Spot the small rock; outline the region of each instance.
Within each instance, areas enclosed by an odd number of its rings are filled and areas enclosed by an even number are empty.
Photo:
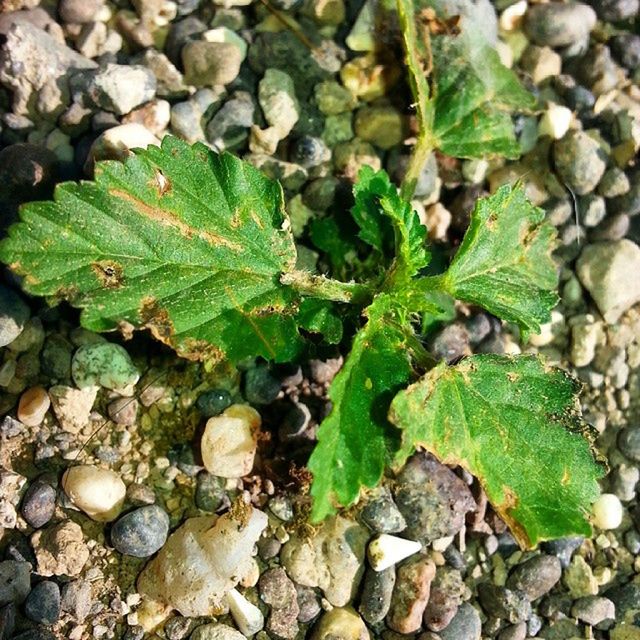
[[[300,611],[298,617],[298,621],[304,624],[310,623],[312,621],[317,617],[321,610],[319,599],[314,589],[300,585],[296,585],[297,599]]]
[[[27,617],[35,622],[46,625],[51,625],[58,621],[61,611],[61,600],[60,589],[56,583],[47,579],[38,583],[29,594],[25,602],[25,613]]]
[[[586,246],[583,250],[577,262],[577,272],[582,284],[590,293],[607,323],[614,324],[625,311],[640,300],[640,280],[629,275],[640,271],[640,247],[631,241],[626,239],[612,242],[602,242]]]
[[[540,47],[533,45],[529,45],[525,50],[520,61],[520,65],[530,75],[533,82],[537,85],[541,83],[548,78],[553,78],[560,75],[562,67],[562,59],[559,54],[549,47]]]
[[[196,628],[189,637],[189,640],[246,640],[245,636],[237,630],[225,624],[216,623],[202,625]]]
[[[439,463],[432,455],[419,453],[413,456],[398,477],[395,495],[396,503],[407,523],[407,527],[403,533],[408,537],[427,544],[437,539],[452,535],[458,532],[464,523],[465,514],[475,508],[475,503],[467,485],[445,466]]]
[[[86,619],[90,612],[93,600],[91,586],[89,582],[85,580],[78,579],[64,584],[62,588],[61,603],[62,610],[69,614],[76,622],[81,623]]]
[[[156,557],[148,564],[138,578],[138,591],[151,600],[159,602],[178,610],[184,616],[211,616],[218,610],[227,592],[237,584],[239,577],[245,574],[252,559],[253,546],[268,523],[266,514],[247,505],[241,522],[236,521],[231,512],[217,518],[209,516],[189,519],[171,535]]]
[[[78,524],[67,521],[47,526],[47,528],[38,530],[32,535],[31,540],[37,563],[37,573],[43,576],[74,576],[80,573],[89,557],[89,550],[84,541],[82,530]]]
[[[156,78],[157,83],[156,96],[163,98],[169,98],[174,99],[188,95],[188,88],[184,82],[182,74],[174,65],[165,54],[151,48],[144,51],[140,59],[141,64],[150,69]]]
[[[261,599],[271,607],[271,613],[267,621],[266,629],[269,634],[284,640],[292,640],[298,634],[299,628],[297,620],[300,613],[300,609],[297,592],[293,582],[288,577],[284,569],[278,567],[268,570],[261,575],[258,583]]]
[[[120,553],[140,558],[151,556],[161,548],[166,541],[169,530],[169,517],[165,511],[156,505],[142,507],[128,513],[115,522],[111,531],[111,541],[113,545]]]
[[[419,552],[422,547],[421,543],[414,541],[387,534],[380,534],[369,543],[367,551],[369,562],[374,571],[382,571]]]
[[[226,497],[224,480],[205,471],[198,474],[196,482],[195,503],[198,508],[204,511],[214,512],[218,510],[223,503]]]
[[[74,355],[72,362],[72,376],[75,383],[80,389],[93,386],[99,386],[118,391],[136,384],[140,375],[125,349],[119,345],[111,343],[95,343],[81,346]]]
[[[349,607],[343,608],[335,608],[324,613],[312,633],[311,640],[370,640],[370,635],[364,623],[354,610]]]
[[[107,409],[109,416],[114,423],[126,426],[131,426],[135,424],[137,416],[139,404],[137,398],[124,398],[118,398],[109,403]]]
[[[21,562],[13,560],[0,561],[0,607],[9,603],[21,604],[29,594],[31,588],[30,583],[30,577],[31,571],[29,562]]]
[[[279,139],[283,139],[290,133],[300,116],[300,109],[296,95],[293,81],[287,73],[277,69],[270,68],[265,71],[264,77],[259,83],[258,100],[268,124],[277,130]]]
[[[629,33],[621,33],[612,37],[608,42],[610,48],[612,53],[621,65],[630,70],[634,70],[640,66],[640,35]]]
[[[570,564],[563,574],[563,582],[568,589],[572,597],[577,598],[590,595],[597,595],[599,590],[599,585],[590,566],[582,556],[574,555]]]
[[[152,72],[144,66],[138,65],[129,65],[107,64],[105,68],[92,75],[88,85],[86,94],[97,107],[119,115],[127,114],[135,108],[153,99],[156,92],[156,79]]]
[[[90,148],[85,168],[86,173],[90,173],[96,161],[105,160],[118,160],[123,161],[132,155],[132,148],[146,148],[151,145],[160,146],[160,140],[142,124],[131,122],[109,128],[97,137]]]
[[[555,142],[553,151],[555,164],[559,175],[576,194],[584,195],[592,191],[597,186],[605,171],[606,165],[600,145],[594,139],[584,132],[572,130],[563,138]],[[537,5],[541,7],[560,6],[567,5]]]
[[[331,153],[324,141],[320,138],[311,136],[303,136],[297,140],[294,144],[291,156],[292,162],[296,163],[307,169],[318,166],[330,160]]]
[[[264,627],[264,617],[260,609],[251,603],[241,594],[233,587],[226,595],[226,600],[232,616],[236,625],[245,636],[251,636],[255,634]]]
[[[404,634],[413,633],[419,630],[422,625],[422,618],[429,599],[430,587],[435,575],[435,565],[433,561],[424,557],[411,559],[399,567],[397,571],[397,581],[392,595],[390,611],[386,619],[387,625],[396,632]]]
[[[489,614],[498,618],[505,619],[514,624],[527,620],[530,616],[532,612],[531,605],[524,593],[489,583],[484,583],[478,586],[478,594],[480,603],[485,611]]]
[[[634,18],[638,12],[640,7],[640,0],[587,0],[593,7],[601,20],[609,22],[616,22]]]
[[[19,435],[25,431],[25,426],[18,420],[10,416],[5,416],[0,423],[0,435],[3,439],[7,439],[15,437]]]
[[[211,42],[199,40],[194,40],[186,43],[182,50],[182,60],[185,72],[185,83],[199,87],[213,87],[217,85],[227,85],[234,81],[239,74],[243,56],[241,50],[234,44],[226,42]]]
[[[588,625],[595,626],[606,620],[616,620],[616,609],[614,603],[606,597],[588,596],[576,600],[571,610],[571,615],[581,621]]]
[[[371,569],[366,570],[359,608],[359,612],[367,623],[374,625],[384,620],[389,611],[393,592],[396,581],[396,568],[392,566],[382,571],[375,571]]]
[[[56,491],[50,484],[42,480],[38,479],[31,484],[25,493],[21,504],[20,511],[22,516],[28,524],[34,528],[40,528],[49,522],[53,516],[55,511]]]
[[[201,441],[201,451],[204,465],[208,471],[214,475],[227,478],[240,478],[251,472],[257,448],[257,439],[261,423],[260,415],[251,406],[235,404],[229,407],[223,413],[208,420]]]
[[[534,43],[542,46],[559,47],[569,46],[579,42],[585,42],[596,23],[596,14],[588,5],[574,2],[561,3],[537,4],[529,7],[525,16],[524,25],[524,30],[527,35]]]
[[[319,83],[314,87],[315,95],[315,99],[320,111],[326,115],[336,115],[353,111],[357,104],[357,101],[349,90],[333,80],[329,80]]]
[[[443,359],[447,362],[452,362],[466,355],[471,355],[469,334],[465,326],[460,323],[455,322],[447,326],[438,332],[434,337],[431,344],[431,351],[437,359]]]
[[[527,625],[524,621],[515,625],[511,625],[502,630],[498,636],[498,640],[526,640],[527,634]]]
[[[212,389],[214,390],[207,391],[199,395],[196,401],[196,407],[204,417],[208,418],[216,416],[220,414],[232,404],[231,394],[226,389]]]
[[[281,388],[281,383],[279,379],[273,375],[268,365],[259,365],[250,369],[245,373],[244,380],[244,393],[245,397],[249,403],[261,405],[271,404],[275,400],[279,393]]]
[[[431,631],[439,632],[448,627],[457,612],[460,605],[468,592],[461,575],[459,571],[451,567],[445,566],[437,569],[435,580],[431,586],[429,601],[424,613],[424,623]]]
[[[61,0],[58,4],[58,13],[60,17],[64,22],[74,24],[80,24],[92,22],[96,19],[96,15],[103,6],[103,0]]]
[[[391,106],[381,105],[367,105],[357,111],[354,125],[356,134],[359,138],[380,148],[386,150],[396,146],[402,142],[406,133],[406,123],[401,113]]]
[[[29,308],[19,295],[14,291],[3,286],[0,286],[0,347],[6,346],[15,340],[21,333],[30,315]]]
[[[617,439],[618,447],[623,454],[628,458],[636,462],[640,462],[640,428],[636,427],[626,427],[620,431]]]
[[[628,177],[622,170],[617,167],[610,167],[604,174],[598,186],[598,192],[603,196],[607,198],[612,198],[624,195],[629,192],[631,184]]]
[[[49,395],[51,402],[53,411],[59,423],[63,430],[69,433],[75,434],[79,432],[88,424],[91,411],[97,395],[98,387],[87,387],[83,389],[78,389],[66,386],[57,385],[49,388]]]
[[[511,589],[522,591],[527,597],[531,601],[538,599],[550,591],[561,578],[562,568],[560,562],[557,557],[546,555],[538,555],[516,566],[512,571],[507,579],[506,586]]]
[[[364,523],[372,530],[379,533],[398,533],[402,531],[406,528],[406,523],[395,503],[388,488],[382,487],[378,491],[366,504],[361,513],[361,517]]]
[[[228,149],[232,149],[243,143],[249,135],[248,131],[254,121],[254,104],[250,93],[243,91],[236,91],[215,114],[206,127],[206,138],[219,152]]]
[[[73,504],[83,511],[93,519],[102,522],[108,522],[116,519],[121,512],[126,493],[126,486],[118,474],[108,469],[102,469],[92,465],[79,465],[70,468],[66,471],[62,479],[62,487]]]
[[[46,390],[42,387],[37,386],[26,390],[20,397],[17,414],[18,419],[27,426],[35,427],[41,424],[50,406],[51,402]]]
[[[620,525],[622,521],[624,510],[619,498],[614,494],[604,493],[599,496],[593,506],[593,517],[594,525],[600,529],[605,530],[617,529]]]
[[[458,611],[448,626],[439,633],[441,640],[480,640],[481,636],[482,625],[480,617],[476,609],[468,603],[464,603],[459,607]]]

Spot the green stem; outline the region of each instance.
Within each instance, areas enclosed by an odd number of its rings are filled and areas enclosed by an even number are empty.
[[[433,148],[431,137],[427,135],[420,134],[412,152],[407,169],[400,188],[400,195],[406,201],[410,201],[414,194],[422,170]]]
[[[346,283],[319,275],[315,275],[305,271],[296,270],[282,274],[280,280],[282,284],[290,286],[302,294],[321,299],[364,306],[368,305],[372,300],[375,294],[374,288],[369,284],[352,282]]]

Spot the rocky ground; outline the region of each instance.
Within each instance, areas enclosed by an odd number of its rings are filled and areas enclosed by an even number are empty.
[[[445,258],[462,236],[474,198],[507,181],[523,178],[532,201],[543,206],[560,235],[561,299],[549,326],[526,342],[485,314],[460,305],[452,322],[431,336],[431,351],[449,360],[473,352],[537,352],[575,372],[584,383],[583,407],[611,464],[596,511],[594,539],[560,539],[532,552],[521,552],[502,522],[492,513],[474,479],[421,453],[359,506],[314,531],[305,523],[309,478],[303,466],[327,407],[326,390],[341,363],[337,352],[295,368],[249,364],[239,372],[184,362],[142,336],[127,341],[82,330],[75,311],[19,296],[9,273],[0,295],[0,639],[165,638],[169,640],[314,639],[522,640],[526,638],[636,640],[640,638],[640,513],[636,494],[640,459],[640,185],[635,164],[640,141],[638,0],[595,0],[585,3],[446,2],[495,42],[506,64],[514,65],[539,98],[540,112],[516,119],[524,157],[515,163],[429,159],[414,204],[428,225],[435,253]],[[305,243],[307,222],[342,202],[360,165],[384,166],[397,178],[407,158],[412,122],[391,31],[366,22],[371,0],[271,0],[278,14],[251,0],[60,0],[2,0],[0,19],[0,194],[3,227],[16,217],[18,203],[49,196],[56,181],[90,176],[95,159],[123,156],[127,147],[151,144],[168,133],[240,154],[283,183],[296,237]],[[378,533],[398,535],[412,543],[377,544],[367,561],[366,548]],[[411,554],[399,564],[374,572],[375,558]],[[173,611],[150,604],[152,597],[172,603]],[[195,553],[194,538],[207,553]]]

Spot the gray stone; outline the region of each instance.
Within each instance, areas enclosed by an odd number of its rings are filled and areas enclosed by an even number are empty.
[[[138,400],[135,398],[121,397],[123,398],[118,398],[109,403],[107,409],[110,419],[117,424],[127,426],[131,426],[135,424],[138,412],[139,404]]]
[[[560,579],[562,571],[561,563],[557,557],[549,555],[538,555],[516,566],[511,572],[505,585],[509,588],[521,591],[532,601],[541,597],[551,590]]]
[[[482,628],[481,619],[476,609],[468,603],[464,603],[459,607],[458,611],[448,626],[439,633],[441,640],[480,640]]]
[[[525,32],[534,43],[542,46],[563,47],[587,40],[590,32],[596,24],[596,15],[592,8],[582,3],[568,2],[530,5],[525,16],[524,27]]]
[[[630,70],[635,70],[640,64],[640,36],[636,34],[624,32],[613,36],[608,42],[612,52],[620,64]]]
[[[156,94],[158,97],[175,99],[184,96],[188,94],[188,88],[184,82],[182,74],[165,54],[150,48],[145,51],[139,59],[141,64],[150,69],[156,78]]]
[[[577,195],[584,195],[592,191],[598,184],[606,168],[606,160],[598,142],[584,132],[573,130],[560,140],[555,142],[553,150],[556,167],[560,176]],[[542,6],[564,6],[562,5],[537,5]]]
[[[575,601],[571,611],[572,616],[585,623],[592,626],[597,625],[606,620],[616,620],[616,609],[614,603],[608,598],[597,596],[586,596]]]
[[[603,220],[606,215],[606,207],[604,198],[593,194],[589,194],[579,199],[578,208],[581,221],[584,226],[591,228],[598,226]]]
[[[319,599],[314,589],[300,585],[296,585],[297,599],[299,608],[298,621],[304,624],[307,624],[316,618],[322,609],[320,605]]]
[[[27,562],[21,562],[13,560],[6,560],[0,563],[0,606],[10,603],[20,604],[25,600],[31,589],[30,583],[31,565]]]
[[[620,451],[628,458],[636,462],[640,462],[640,427],[626,427],[619,432],[617,441]]]
[[[138,65],[129,65],[107,64],[106,68],[91,75],[87,88],[87,96],[91,102],[100,108],[118,115],[123,115],[130,112],[135,108],[153,99],[156,93],[156,79],[152,72],[144,66]]]
[[[279,139],[282,139],[288,135],[300,117],[300,109],[296,95],[293,81],[289,75],[283,71],[274,68],[270,68],[265,71],[264,77],[259,83],[258,100],[268,124],[277,130]]]
[[[29,308],[17,293],[6,287],[0,285],[0,347],[4,347],[14,341],[20,334],[29,318],[30,314]]]
[[[439,632],[448,627],[457,612],[460,605],[468,592],[460,572],[452,567],[445,566],[438,568],[435,579],[431,586],[431,591],[428,604],[424,614],[424,623],[431,631]]]
[[[638,13],[640,6],[639,0],[588,0],[589,4],[594,8],[600,19],[610,22],[614,22],[631,19]]]
[[[388,613],[391,603],[392,594],[396,580],[396,574],[395,565],[382,571],[377,572],[370,568],[368,568],[365,574],[359,608],[359,612],[367,623],[373,625],[382,621]]]
[[[0,436],[7,439],[12,438],[24,432],[26,426],[18,420],[12,417],[7,415],[2,420],[0,423]]]
[[[219,151],[235,148],[243,143],[248,137],[248,131],[254,121],[254,104],[250,93],[243,91],[238,91],[225,103],[209,122],[206,128],[206,139]]]
[[[466,355],[471,355],[470,342],[469,334],[465,326],[461,323],[456,322],[447,326],[438,332],[432,340],[431,347],[431,351],[438,360],[442,359],[449,363]]]
[[[640,272],[640,247],[628,239],[623,239],[612,242],[602,242],[586,246],[582,252],[577,262],[577,272],[581,282],[591,295],[607,323],[615,323],[624,312],[640,300],[640,279],[634,276]]]
[[[141,558],[150,556],[159,550],[164,544],[167,538],[169,530],[169,517],[165,511],[156,505],[149,505],[134,510],[126,514],[116,521],[111,530],[111,541],[114,547],[123,554]]]
[[[81,623],[86,619],[90,612],[93,600],[91,586],[89,582],[81,579],[65,583],[62,588],[61,599],[61,606],[62,610],[69,614],[76,622]]]
[[[202,625],[196,628],[189,637],[189,640],[246,640],[245,636],[237,630],[225,624],[216,623]]]
[[[242,52],[235,44],[224,42],[212,42],[196,40],[186,43],[182,50],[182,60],[185,71],[185,83],[200,87],[211,87],[219,85],[226,85],[234,81],[239,74],[242,61]]]
[[[63,21],[67,23],[79,24],[92,22],[96,19],[96,15],[103,5],[103,0],[60,0],[57,6],[58,14]]]
[[[498,640],[525,640],[527,635],[527,626],[525,622],[522,622],[517,624],[509,626],[502,630],[498,636]]]
[[[80,389],[93,386],[100,386],[114,390],[123,389],[136,383],[139,378],[139,373],[125,349],[121,346],[113,343],[96,343],[86,345],[79,348],[74,355],[72,362],[72,376],[75,383]]]
[[[427,544],[436,539],[452,535],[458,532],[464,524],[465,514],[475,508],[475,503],[468,486],[449,469],[440,463],[430,454],[418,453],[410,459],[398,477],[395,492],[396,503],[407,523],[404,533],[407,537]]]
[[[61,598],[60,589],[56,582],[45,580],[38,583],[29,594],[25,602],[25,613],[29,619],[41,624],[50,625],[54,624],[59,619],[61,611]]]
[[[56,498],[56,490],[48,483],[42,480],[35,480],[29,487],[25,493],[21,504],[20,511],[22,516],[29,525],[35,528],[41,527],[48,523],[54,515]]]
[[[402,532],[406,527],[406,522],[395,503],[391,494],[387,487],[381,487],[367,503],[361,513],[361,519],[369,528],[378,533],[386,533],[390,534]]]
[[[527,620],[532,612],[531,604],[524,593],[519,591],[509,589],[490,583],[484,583],[478,586],[478,595],[480,603],[485,611],[490,615],[498,618],[505,619],[514,624]]]

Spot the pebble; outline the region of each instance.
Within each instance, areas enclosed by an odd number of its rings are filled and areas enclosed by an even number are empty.
[[[231,614],[236,625],[245,636],[252,636],[261,630],[264,626],[264,617],[259,608],[250,602],[233,587],[226,595],[226,601],[229,607]]]
[[[460,571],[452,567],[438,567],[435,579],[431,586],[430,597],[424,613],[424,623],[431,631],[439,632],[448,627],[458,611],[460,605],[468,594],[468,590],[464,583]]]
[[[38,530],[32,535],[31,540],[37,563],[37,573],[44,577],[54,576],[75,576],[81,572],[89,557],[89,550],[85,542],[81,527],[74,522],[64,521]]]
[[[259,365],[249,369],[244,376],[244,395],[248,402],[252,404],[263,405],[271,404],[277,397],[281,388],[281,383],[279,379],[274,376],[268,365]]]
[[[524,622],[515,625],[511,625],[502,630],[498,636],[498,640],[526,640],[527,634],[527,624]]]
[[[208,418],[216,416],[220,414],[232,404],[232,398],[230,392],[224,389],[212,389],[199,395],[196,401],[196,407],[204,417]]]
[[[219,623],[211,623],[199,626],[193,631],[189,637],[189,640],[246,640],[245,636],[237,630],[225,624]]]
[[[217,511],[224,501],[226,496],[224,479],[213,475],[203,470],[197,475],[195,495],[195,503],[198,508],[204,511],[213,512]]]
[[[354,126],[356,134],[360,139],[369,142],[382,149],[387,150],[400,144],[406,135],[406,123],[401,113],[391,106],[377,104],[364,106],[358,110],[355,116]]]
[[[599,585],[594,575],[591,567],[581,555],[574,555],[569,565],[563,574],[563,581],[572,597],[577,598],[590,595],[597,595],[599,590]]]
[[[595,526],[600,529],[607,530],[617,529],[620,525],[622,521],[624,510],[619,498],[614,494],[602,493],[593,505],[593,521]]]
[[[109,416],[114,423],[125,426],[132,426],[135,424],[138,412],[139,404],[138,400],[134,398],[121,397],[123,398],[118,398],[109,403],[107,410]]]
[[[27,426],[34,427],[39,426],[42,422],[51,404],[49,396],[43,387],[37,386],[27,390],[21,395],[18,406],[17,415],[18,420]]]
[[[640,427],[632,427],[628,426],[621,430],[618,435],[617,441],[618,447],[623,454],[628,458],[636,462],[640,462]]]
[[[530,616],[532,612],[531,604],[524,593],[489,583],[484,583],[478,586],[478,595],[480,603],[485,611],[490,615],[498,618],[505,619],[514,624],[527,620]]]
[[[561,577],[562,571],[561,563],[557,557],[549,555],[537,555],[518,565],[512,570],[507,580],[506,585],[508,588],[521,591],[526,595],[529,600],[533,601],[541,597],[550,591],[559,581]]]
[[[640,35],[629,33],[621,33],[612,37],[608,42],[608,44],[614,56],[618,60],[620,64],[630,70],[635,70],[640,64]]]
[[[298,621],[304,624],[306,624],[314,620],[321,611],[319,599],[314,589],[296,584],[297,598],[299,609]]]
[[[37,478],[28,488],[23,497],[20,509],[20,512],[25,521],[33,528],[40,528],[49,522],[55,513],[56,491],[49,483]]]
[[[261,421],[260,415],[251,406],[235,404],[227,408],[221,415],[210,418],[207,422],[201,441],[201,450],[203,462],[206,469],[214,475],[226,478],[240,478],[250,473],[253,467]]]
[[[463,603],[459,608],[456,614],[448,626],[439,633],[441,640],[480,640],[481,637],[482,625],[480,617],[476,609],[468,603]]]
[[[355,611],[349,607],[335,608],[323,614],[318,624],[314,628],[309,640],[370,640],[370,635],[365,624]]]
[[[45,580],[35,585],[26,599],[25,604],[25,613],[27,617],[35,622],[46,625],[52,625],[59,620],[61,609],[61,599],[60,588],[56,582]]]
[[[62,610],[70,615],[76,622],[81,623],[86,619],[90,612],[93,600],[91,585],[88,581],[81,579],[77,579],[67,583],[62,586],[61,597],[61,606]]]
[[[160,140],[141,123],[130,122],[130,123],[112,126],[98,136],[92,144],[84,167],[86,173],[91,174],[95,162],[102,160],[118,160],[123,161],[132,155],[132,148],[146,148],[151,145],[160,146]]]
[[[577,262],[577,273],[583,286],[588,290],[608,324],[615,324],[623,313],[634,304],[640,300],[640,279],[629,276],[640,271],[640,247],[630,240],[623,239],[618,241],[608,242],[601,242],[589,245],[584,248]]]
[[[75,353],[72,362],[72,376],[76,386],[80,389],[93,386],[100,386],[113,390],[122,390],[136,383],[140,376],[128,353],[122,346],[112,343],[94,343],[81,346]]]
[[[206,138],[219,152],[225,150],[232,149],[242,144],[248,137],[248,131],[254,121],[254,112],[255,108],[251,94],[244,91],[236,91],[215,114],[206,127]]]
[[[294,83],[290,75],[278,69],[268,68],[259,83],[258,90],[258,100],[266,120],[269,125],[275,128],[279,140],[284,139],[290,133],[300,116],[300,107],[296,96]]]
[[[53,412],[63,430],[69,433],[76,434],[80,432],[89,422],[89,417],[94,403],[97,396],[98,387],[87,387],[83,389],[60,385],[56,385],[49,389],[49,395],[51,402]]]
[[[420,453],[413,456],[407,463],[397,479],[395,494],[396,504],[408,524],[403,534],[426,545],[434,540],[456,534],[464,524],[465,514],[475,508],[475,503],[467,485],[449,469],[437,461],[432,455]]]
[[[437,332],[433,338],[431,344],[431,351],[437,359],[442,359],[450,363],[466,355],[471,355],[470,342],[469,334],[465,326],[460,323],[454,322]]]
[[[144,51],[139,61],[144,66],[151,70],[157,80],[156,95],[161,98],[174,99],[183,97],[188,95],[188,88],[184,82],[182,74],[165,54],[151,48]],[[173,25],[177,23],[170,23]]]
[[[4,417],[0,423],[0,436],[4,439],[9,439],[15,437],[19,435],[25,431],[25,426],[18,420],[8,415]]]
[[[57,8],[58,14],[64,22],[74,24],[80,24],[92,22],[96,19],[96,15],[103,6],[103,0],[60,0]]]
[[[9,603],[21,604],[29,594],[31,588],[30,583],[30,577],[31,571],[29,562],[21,562],[14,560],[5,560],[0,563],[0,607]]]
[[[238,77],[243,58],[241,49],[235,44],[224,42],[211,42],[200,40],[195,40],[186,43],[182,49],[181,55],[185,73],[184,78],[186,83],[198,87],[213,87],[217,85],[228,85]]]
[[[560,176],[577,195],[584,195],[594,190],[605,172],[606,164],[603,153],[598,142],[584,132],[572,130],[563,139],[555,141],[553,150],[555,166]],[[539,5],[543,6],[563,6],[561,5]]]
[[[419,552],[422,547],[421,543],[414,541],[387,534],[380,534],[371,541],[368,546],[367,553],[370,566],[376,571],[382,571]]]
[[[367,623],[374,625],[384,620],[390,609],[392,596],[396,580],[396,568],[392,566],[384,570],[378,572],[368,568],[365,574],[359,608],[359,612]]]
[[[303,136],[295,141],[291,155],[291,161],[298,164],[307,169],[318,166],[330,160],[332,154],[322,138],[311,136]]]
[[[406,528],[406,522],[404,518],[393,500],[391,493],[387,487],[381,487],[377,491],[369,500],[363,509],[360,515],[363,522],[373,531],[379,533],[398,533],[402,531]]]
[[[609,22],[617,22],[633,18],[638,13],[640,6],[639,0],[588,0],[595,10],[601,20]]]
[[[254,546],[267,524],[267,515],[247,505],[242,524],[235,520],[231,511],[216,519],[210,516],[187,519],[182,526],[170,535],[165,545],[139,576],[137,584],[138,590],[144,597],[176,609],[184,616],[203,616],[214,615],[228,591],[235,586],[250,562]]]
[[[109,522],[116,519],[121,512],[126,493],[126,487],[120,476],[116,472],[91,465],[79,465],[70,468],[66,471],[62,479],[62,487],[73,504],[95,520],[102,522]]]
[[[127,114],[135,108],[153,99],[156,92],[156,79],[152,72],[144,66],[134,65],[107,64],[105,68],[92,75],[85,93],[98,108],[120,115]]]
[[[325,521],[311,540],[294,534],[283,547],[280,558],[282,564],[293,581],[306,587],[320,587],[329,603],[336,607],[342,607],[353,600],[364,571],[365,546],[369,537],[368,531],[358,523],[338,515]]]
[[[605,597],[593,596],[588,596],[579,599],[574,602],[571,611],[571,615],[581,621],[589,625],[593,626],[597,625],[606,620],[616,620],[616,609],[614,603],[609,599]]]
[[[23,331],[25,323],[29,320],[30,312],[28,306],[16,292],[4,286],[0,285],[0,347],[6,346],[13,342],[20,334]],[[7,153],[5,148],[2,153]]]
[[[542,46],[559,47],[564,47],[579,43],[585,42],[596,23],[597,17],[592,8],[582,3],[568,2],[531,5],[525,14],[524,25],[524,30],[526,34],[534,43]]]
[[[404,634],[414,633],[422,627],[422,619],[429,597],[431,584],[435,576],[436,568],[432,560],[424,557],[420,557],[408,561],[397,568],[397,581],[392,596],[390,609],[386,621],[388,626],[394,631]]]
[[[120,553],[140,558],[151,556],[161,548],[166,541],[169,531],[169,517],[165,511],[156,505],[149,505],[134,510],[126,514],[116,521],[111,530],[111,541],[113,545]]]
[[[42,374],[57,381],[70,381],[72,350],[73,352],[73,345],[63,337],[57,334],[52,334],[47,337],[40,355]]]

